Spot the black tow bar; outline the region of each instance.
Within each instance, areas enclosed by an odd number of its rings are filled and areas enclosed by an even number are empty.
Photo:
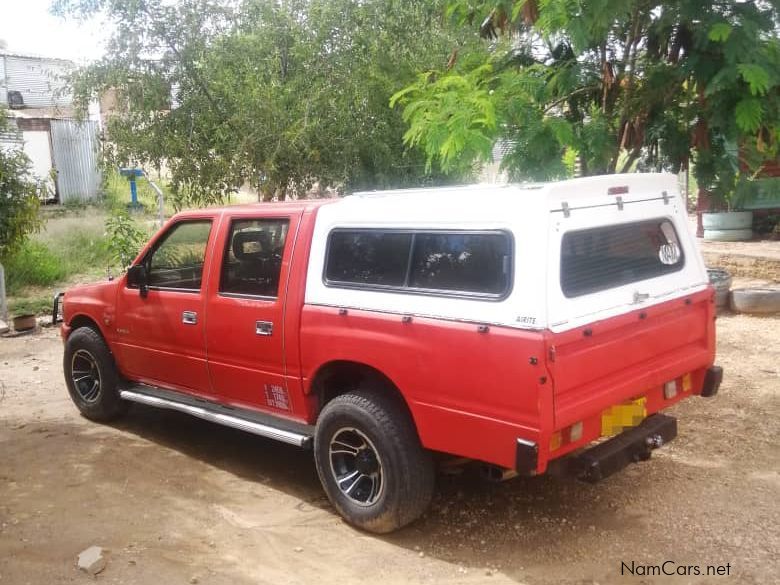
[[[591,483],[595,483],[621,470],[632,463],[643,461],[650,458],[652,451],[673,440],[677,435],[677,420],[673,417],[661,414],[655,414],[644,420],[639,426],[629,429],[614,437],[571,458],[568,462],[568,471],[584,481]]]

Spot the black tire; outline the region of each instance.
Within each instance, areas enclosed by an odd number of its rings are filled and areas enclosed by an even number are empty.
[[[374,392],[360,390],[333,398],[324,408],[317,423],[314,445],[315,458],[318,474],[328,498],[341,515],[354,526],[375,533],[387,533],[396,530],[420,517],[429,505],[434,491],[435,473],[432,455],[421,446],[414,424],[404,405],[393,396],[385,395],[381,389]],[[359,476],[357,488],[349,482],[350,463],[354,464]],[[366,446],[354,450],[359,455],[353,455],[351,450],[362,442]],[[349,496],[339,485],[339,478],[345,490],[353,489]],[[345,441],[351,448],[340,451]],[[372,465],[379,465],[379,472],[372,471]],[[375,488],[378,479],[379,487]]]
[[[117,418],[125,413],[129,404],[120,398],[119,393],[120,378],[111,352],[100,334],[90,327],[80,327],[71,333],[66,341],[63,362],[66,383],[72,400],[83,416],[93,421],[106,422]]]

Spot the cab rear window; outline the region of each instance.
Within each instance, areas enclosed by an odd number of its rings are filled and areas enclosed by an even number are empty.
[[[675,228],[670,221],[660,218],[651,220],[592,228],[564,233],[562,241],[560,283],[564,295],[570,298],[605,290],[679,271],[684,265],[684,256]]]

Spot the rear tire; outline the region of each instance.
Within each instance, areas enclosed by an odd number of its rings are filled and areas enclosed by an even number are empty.
[[[66,383],[72,400],[83,416],[91,420],[102,422],[110,421],[124,414],[130,404],[120,398],[119,393],[120,378],[112,354],[100,334],[90,327],[81,327],[72,332],[66,341],[63,362]]]
[[[316,466],[323,487],[331,503],[350,524],[374,533],[388,533],[414,521],[424,513],[432,498],[435,480],[435,473],[432,455],[421,446],[415,427],[404,405],[393,397],[377,392],[360,390],[336,397],[324,407],[317,423],[314,446]]]

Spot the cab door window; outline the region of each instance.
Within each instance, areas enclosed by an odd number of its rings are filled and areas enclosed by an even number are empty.
[[[207,245],[211,227],[211,220],[198,220],[181,222],[172,227],[145,261],[149,286],[158,289],[172,289],[196,292],[200,290]]]
[[[284,247],[289,226],[289,219],[283,218],[235,220],[231,223],[229,235],[224,253],[219,292],[227,296],[244,296],[276,298],[278,293]]]

